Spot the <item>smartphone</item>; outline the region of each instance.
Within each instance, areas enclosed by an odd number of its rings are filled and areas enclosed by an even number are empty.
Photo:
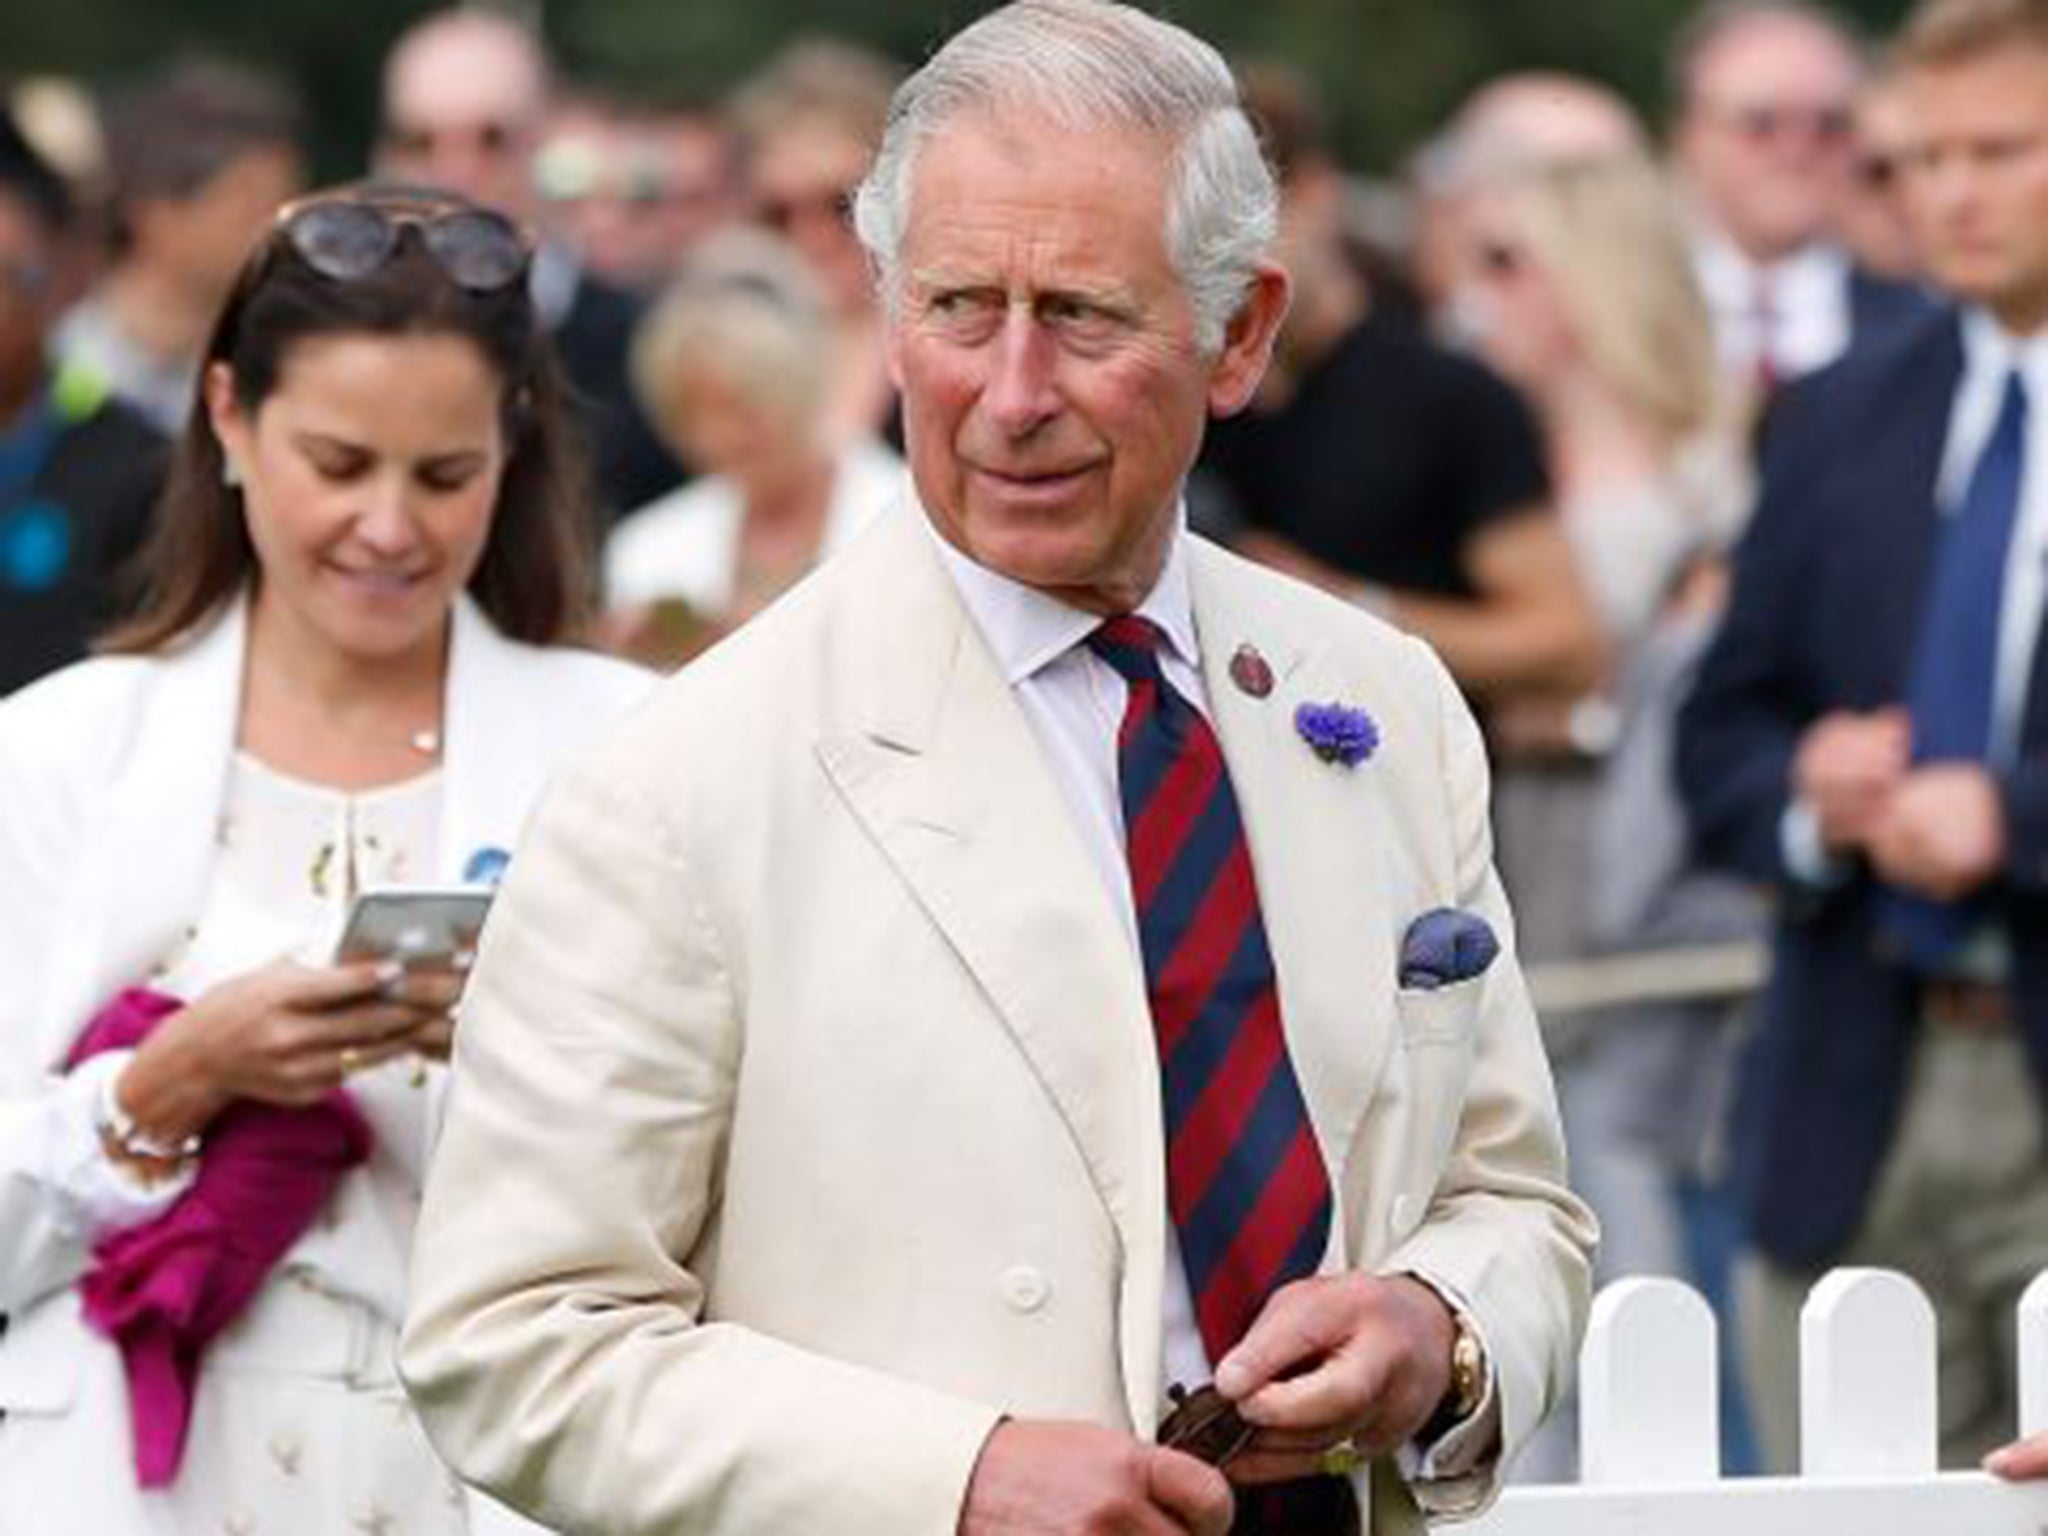
[[[405,888],[363,890],[354,900],[335,951],[336,963],[350,963],[369,959],[395,960],[413,970],[460,969],[474,953],[493,892],[485,887]]]

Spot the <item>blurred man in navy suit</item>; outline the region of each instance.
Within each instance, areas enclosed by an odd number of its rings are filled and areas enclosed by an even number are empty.
[[[1902,164],[1907,205],[1931,273],[1954,302],[1787,393],[1767,439],[1761,504],[1738,564],[1731,608],[1683,721],[1679,768],[1704,854],[1776,885],[1782,900],[1777,961],[1739,1095],[1736,1152],[1754,1253],[1744,1280],[1745,1338],[1763,1437],[1774,1462],[1791,1460],[1797,1305],[1814,1273],[1834,1263],[1881,1263],[1908,1271],[1931,1293],[1941,1322],[1944,1455],[1974,1460],[2013,1424],[2013,1307],[2024,1284],[2048,1259],[2041,1092],[2048,1075],[2048,688],[2038,644],[2048,571],[2048,0],[1924,0],[1903,31],[1898,62],[1910,126]]]

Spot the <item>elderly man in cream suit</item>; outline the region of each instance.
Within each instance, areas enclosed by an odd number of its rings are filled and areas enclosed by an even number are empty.
[[[467,999],[454,1095],[422,1217],[402,1369],[438,1447],[463,1474],[564,1530],[613,1533],[1272,1532],[1420,1529],[1417,1509],[1474,1509],[1565,1380],[1584,1310],[1591,1220],[1567,1189],[1552,1094],[1488,849],[1485,763],[1476,729],[1438,663],[1417,641],[1186,534],[1178,496],[1207,414],[1241,407],[1262,372],[1288,288],[1272,261],[1273,188],[1220,57],[1183,31],[1103,0],[1021,0],[963,30],[904,89],[857,215],[887,294],[917,497],[794,593],[687,671],[557,783],[516,858]],[[1240,824],[1278,1008],[1240,1021],[1299,1137],[1293,1171],[1324,1198],[1242,1332],[1217,1334],[1203,1236],[1180,1218],[1182,1114],[1162,1052],[1176,964],[1150,968],[1161,889],[1124,826],[1135,744],[1171,713],[1180,742],[1215,742]],[[1172,1381],[1194,1387],[1211,1372],[1252,1433],[1227,1470],[1153,1442]],[[1493,964],[1433,990],[1398,985],[1410,923],[1444,908],[1501,938]],[[1238,1211],[1250,1235],[1275,1184]]]

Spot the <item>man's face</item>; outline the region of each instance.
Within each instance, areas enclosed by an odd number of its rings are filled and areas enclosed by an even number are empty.
[[[1832,34],[1798,17],[1764,15],[1724,33],[1695,63],[1675,146],[1681,169],[1704,214],[1751,260],[1776,261],[1829,234],[1850,184],[1853,99],[1860,73],[1856,62]]]
[[[850,200],[873,160],[870,146],[829,120],[816,116],[790,121],[754,147],[748,169],[749,186],[759,220],[791,242],[813,270],[835,308],[844,311],[862,311],[872,303],[872,279],[867,259],[850,222]]]
[[[453,191],[530,223],[539,209],[531,171],[545,112],[544,87],[533,61],[505,39],[490,33],[459,32],[424,39],[394,60],[388,75],[378,170],[385,177]]]
[[[1900,82],[1904,111],[1902,193],[1919,252],[1936,284],[1962,299],[1987,305],[2010,328],[2025,333],[2048,323],[2048,48],[2019,43],[1951,64],[1910,71]]]
[[[937,131],[915,160],[890,339],[892,371],[903,393],[909,456],[920,495],[940,534],[978,563],[1092,612],[1120,612],[1140,601],[1157,577],[1174,526],[1176,502],[1208,413],[1241,408],[1262,373],[1287,295],[1278,267],[1266,267],[1220,352],[1207,357],[1198,346],[1194,315],[1164,243],[1167,145],[1149,136],[1065,129],[1043,122],[965,116]]]

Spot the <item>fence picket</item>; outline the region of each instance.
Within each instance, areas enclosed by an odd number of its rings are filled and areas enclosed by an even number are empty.
[[[2048,1432],[2048,1271],[2033,1279],[2022,1296],[2018,1309],[2018,1430],[2023,1436]]]
[[[1716,1324],[1710,1307],[1693,1289],[1671,1278],[1629,1278],[1603,1288],[1592,1309],[1580,1369],[1580,1477],[1588,1485],[1661,1485],[1712,1480],[1720,1474]]]
[[[1596,1299],[1580,1364],[1582,1484],[1510,1488],[1488,1513],[1456,1530],[1466,1536],[1825,1536],[2048,1536],[2048,1482],[2013,1486],[1977,1472],[1936,1473],[1936,1346],[1933,1313],[1919,1289],[1902,1276],[1878,1270],[1841,1270],[1821,1280],[1809,1297],[1801,1328],[1802,1429],[1806,1469],[1800,1477],[1720,1479],[1716,1433],[1718,1380],[1712,1313],[1697,1295],[1675,1280],[1617,1281]],[[2048,1273],[2031,1284],[2019,1306],[2020,1429],[2048,1432]]]
[[[1913,1281],[1891,1271],[1851,1268],[1832,1271],[1813,1288],[1802,1312],[1800,1328],[1801,1466],[1807,1477],[1931,1476],[1937,1469],[1936,1326],[1931,1304]]]

